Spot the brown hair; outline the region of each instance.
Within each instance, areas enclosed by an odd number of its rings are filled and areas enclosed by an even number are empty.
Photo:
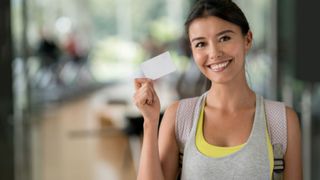
[[[240,8],[231,0],[197,0],[195,4],[193,6],[187,19],[185,23],[185,30],[188,36],[189,32],[189,27],[191,23],[194,19],[210,16],[215,16],[222,19],[237,25],[241,28],[242,35],[246,35],[250,29],[249,24],[244,14]]]

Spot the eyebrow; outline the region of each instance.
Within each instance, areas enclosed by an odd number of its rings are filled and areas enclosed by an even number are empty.
[[[234,31],[230,30],[225,30],[223,31],[222,31],[216,34],[216,36],[218,36],[228,33],[236,33]],[[198,40],[206,39],[203,37],[197,37],[195,38],[194,38],[190,41],[192,42]]]

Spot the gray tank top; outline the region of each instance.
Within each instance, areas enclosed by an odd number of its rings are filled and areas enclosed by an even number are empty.
[[[268,157],[266,127],[267,129],[264,107],[264,100],[262,96],[256,95],[256,107],[252,129],[245,146],[238,151],[225,157],[217,158],[207,157],[198,150],[195,144],[195,137],[201,103],[205,98],[204,94],[199,100],[196,106],[194,119],[191,131],[184,148],[184,152],[181,179],[184,180],[204,180],[208,179],[219,180],[270,180],[270,166]]]

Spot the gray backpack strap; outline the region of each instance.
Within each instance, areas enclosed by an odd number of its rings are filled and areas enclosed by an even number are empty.
[[[182,163],[183,159],[183,155],[185,144],[190,132],[192,127],[194,114],[199,97],[196,97],[192,98],[184,99],[180,100],[180,101],[177,109],[175,127],[175,133],[177,142],[179,146],[179,171],[177,176],[177,180],[179,180],[181,175]]]
[[[287,128],[286,111],[285,106],[283,103],[275,101],[265,100],[265,111],[266,109],[267,120],[268,130],[271,141],[273,147],[274,161],[273,179],[275,180],[279,180],[283,179],[283,172],[285,167],[284,160],[284,156],[286,152],[287,144]]]
[[[200,112],[200,106],[203,98],[205,97],[207,93],[204,93],[202,96],[198,97],[184,99],[180,100],[177,110],[176,114],[175,131],[176,139],[179,146],[179,167],[180,171],[178,174],[177,179],[180,179],[184,149],[187,140],[191,131],[195,117],[198,117]]]
[[[183,153],[185,143],[191,130],[194,114],[195,107],[199,97],[195,97],[193,98],[189,98],[180,100],[177,110],[176,116],[175,131],[176,137],[179,147],[180,154],[181,153]]]
[[[284,164],[284,157],[282,145],[278,143],[273,145],[274,161],[273,178],[271,179],[276,180],[282,180],[283,178]]]

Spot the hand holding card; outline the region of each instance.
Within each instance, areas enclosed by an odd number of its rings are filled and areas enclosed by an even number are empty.
[[[148,60],[141,64],[141,69],[145,77],[143,78],[135,78],[135,89],[136,91],[134,96],[134,100],[136,105],[145,119],[145,122],[153,124],[158,125],[159,118],[160,112],[160,102],[156,92],[154,89],[152,80],[155,80],[176,70],[175,66],[171,59],[169,52],[165,52],[149,60]]]

